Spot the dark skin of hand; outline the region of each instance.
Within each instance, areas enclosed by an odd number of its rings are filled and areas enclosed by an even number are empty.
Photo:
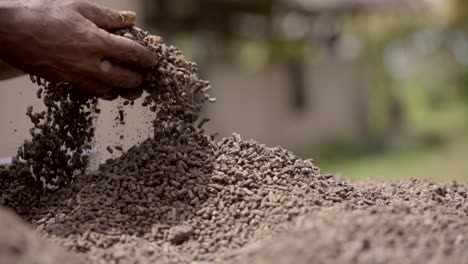
[[[119,94],[129,99],[134,99],[142,94],[139,87],[143,80],[141,69],[155,65],[157,58],[153,53],[133,40],[111,34],[106,31],[129,27],[133,25],[136,17],[135,13],[128,11],[118,11],[102,7],[86,1],[74,0],[0,0],[0,59],[9,64],[23,71],[43,78],[50,81],[65,81],[76,85],[83,93],[96,95],[109,100],[115,99]]]

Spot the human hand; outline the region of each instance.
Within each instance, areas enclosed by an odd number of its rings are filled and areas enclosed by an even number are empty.
[[[135,13],[128,11],[118,11],[104,8],[86,1],[76,0],[22,0],[20,1],[6,1],[0,2],[0,21],[3,25],[0,29],[0,58],[19,69],[51,81],[66,81],[78,86],[83,93],[95,94],[107,99],[114,99],[116,94],[136,94],[130,90],[137,88],[144,81],[139,69],[155,65],[157,59],[155,54],[136,42],[124,37],[111,34],[105,30],[114,30],[133,26],[136,17]]]

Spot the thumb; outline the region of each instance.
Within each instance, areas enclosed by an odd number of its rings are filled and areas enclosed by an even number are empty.
[[[86,2],[82,2],[77,8],[78,12],[93,23],[100,28],[107,30],[111,30],[125,28],[129,27],[134,25],[136,17],[135,13],[131,11],[120,11],[104,7],[97,4]]]

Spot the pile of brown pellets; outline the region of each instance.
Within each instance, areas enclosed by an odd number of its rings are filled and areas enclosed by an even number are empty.
[[[84,155],[79,156],[79,173],[64,174],[65,180],[54,180],[59,174],[48,175],[62,163],[53,159],[45,164],[35,159],[36,150],[26,158],[20,156],[12,166],[0,168],[0,204],[10,208],[31,224],[44,239],[61,246],[83,263],[191,263],[196,264],[231,263],[465,263],[468,258],[468,185],[455,183],[442,185],[426,181],[410,180],[397,183],[383,182],[353,183],[323,172],[310,160],[303,160],[281,147],[268,147],[235,134],[217,141],[203,132],[203,125],[209,119],[199,119],[199,113],[204,101],[216,101],[207,94],[210,88],[209,83],[198,78],[196,64],[186,61],[179,49],[165,45],[152,43],[147,33],[136,28],[116,33],[139,41],[159,55],[159,64],[148,71],[144,89],[147,93],[143,104],[157,114],[153,124],[154,135],[117,158],[108,160],[93,173],[82,173],[86,160]],[[88,125],[82,132],[85,136],[64,148],[63,157],[73,161],[70,149],[82,154],[89,144],[87,135],[94,131]],[[14,252],[18,259],[29,253],[23,239],[5,246],[0,243],[0,263],[4,252]],[[76,115],[91,117],[96,107],[93,100],[71,101],[70,106],[79,106]],[[61,125],[54,123],[54,112],[40,115],[48,125],[61,131]],[[44,249],[37,257],[49,256],[50,263],[56,263],[55,255]],[[41,168],[45,181],[37,178],[36,168]],[[45,93],[56,85],[48,82],[44,88]],[[68,95],[53,100],[70,100]],[[57,182],[52,191],[46,186]],[[41,140],[50,138],[45,134],[40,134]],[[5,226],[0,223],[0,233]],[[29,153],[25,147],[21,153]],[[56,143],[65,138],[58,137]]]

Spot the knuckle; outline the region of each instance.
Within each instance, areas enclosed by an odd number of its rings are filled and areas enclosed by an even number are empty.
[[[83,11],[87,9],[92,5],[89,1],[83,0],[72,0],[74,1],[69,1],[68,5],[72,8],[78,11]]]
[[[94,53],[93,55],[97,56],[101,55],[109,49],[109,44],[110,46],[111,42],[107,36],[110,34],[101,29],[93,28],[90,30],[88,30],[83,38],[90,51],[90,52]]]
[[[130,60],[133,62],[137,62],[138,60],[138,56],[140,53],[139,47],[137,43],[133,41],[129,40],[127,46],[128,48],[126,49],[125,56]]]
[[[119,87],[126,88],[135,88],[139,86],[142,82],[142,77],[138,75],[135,75],[131,74],[133,75],[128,75],[127,78],[120,78],[117,83]]]

